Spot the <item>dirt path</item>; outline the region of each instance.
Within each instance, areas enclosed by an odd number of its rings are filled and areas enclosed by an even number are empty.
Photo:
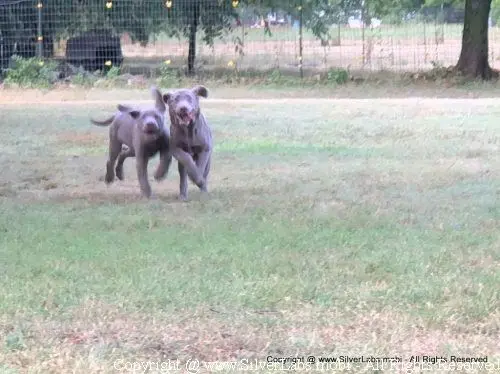
[[[207,99],[206,103],[220,104],[229,103],[233,104],[237,103],[246,104],[304,104],[309,102],[322,104],[331,103],[351,103],[361,103],[376,102],[382,105],[419,103],[428,105],[430,104],[439,105],[448,102],[456,104],[464,104],[474,102],[481,102],[481,104],[489,104],[498,103],[498,98],[492,98],[469,99],[461,98],[437,98],[414,97],[410,98],[388,98],[366,99],[327,98],[316,98],[312,99],[304,98],[274,99]],[[72,100],[62,101],[48,100],[36,101],[35,104],[40,104],[53,106],[70,105],[114,105],[118,102],[123,103],[148,104],[151,100],[104,100]],[[0,107],[21,106],[30,104],[33,105],[34,101],[22,100],[6,102],[0,102]]]
[[[394,103],[403,102],[407,103],[411,100],[439,101],[444,100],[468,100],[481,97],[481,100],[493,100],[500,95],[500,90],[482,90],[468,91],[456,89],[445,90],[432,88],[399,89],[395,87],[382,87],[378,88],[346,86],[347,87],[292,88],[288,89],[223,87],[209,87],[210,92],[207,102],[216,103],[245,103],[249,104],[258,103],[288,103],[293,104],[311,102],[339,102],[372,101]],[[21,89],[0,89],[0,106],[44,104],[49,105],[102,105],[131,102],[140,103],[147,103],[151,101],[149,90],[144,88],[140,89],[88,89],[76,88],[47,90]]]

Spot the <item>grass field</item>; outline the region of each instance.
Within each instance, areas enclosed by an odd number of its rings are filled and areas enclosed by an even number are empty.
[[[103,182],[108,130],[89,125],[89,115],[104,117],[116,107],[116,98],[147,99],[147,92],[94,93],[82,101],[61,101],[75,98],[69,90],[47,94],[59,103],[25,93],[12,105],[1,91],[0,162],[0,371],[4,373],[113,373],[126,362],[200,359],[207,361],[248,359],[265,362],[267,356],[401,356],[404,363],[413,355],[488,356],[490,364],[500,361],[500,236],[498,194],[500,190],[500,105],[498,99],[431,98],[367,99],[274,99],[280,92],[267,93],[268,99],[229,99],[243,95],[216,89],[201,105],[211,122],[216,144],[207,200],[190,184],[190,202],[178,202],[178,176],[175,162],[166,181],[151,185],[159,200],[147,202],[140,198],[132,158],[125,163],[125,181],[106,187]],[[374,372],[367,364],[352,364],[351,373]],[[434,367],[414,372],[438,372]]]

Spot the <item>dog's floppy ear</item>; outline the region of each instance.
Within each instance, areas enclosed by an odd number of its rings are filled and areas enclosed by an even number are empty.
[[[165,103],[161,93],[159,89],[155,86],[152,86],[151,88],[151,92],[155,101],[155,105],[156,109],[162,112],[164,112],[166,109]]]
[[[193,93],[194,93],[199,96],[206,98],[208,97],[208,89],[202,85],[198,85],[192,88]]]
[[[121,104],[119,104],[118,103],[117,108],[120,112],[127,113],[128,113],[133,110],[130,106],[125,105]]]
[[[128,106],[122,104],[118,104],[118,106],[117,107],[120,112],[128,113],[133,119],[135,119],[139,118],[140,114],[141,114],[139,110],[136,110]]]

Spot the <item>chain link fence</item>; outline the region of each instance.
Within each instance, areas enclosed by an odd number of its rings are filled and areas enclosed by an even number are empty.
[[[337,21],[328,23],[323,38],[315,36],[311,16],[322,17],[321,11],[306,8],[299,0],[290,0],[295,3],[286,10],[266,7],[269,1],[207,0],[0,0],[0,68],[6,68],[13,54],[25,57],[42,56],[47,59],[63,60],[75,65],[81,65],[89,70],[99,68],[103,65],[121,65],[130,71],[143,73],[164,63],[194,69],[215,69],[264,70],[268,69],[326,71],[333,68],[376,71],[415,71],[456,64],[460,53],[463,11],[443,7],[427,8],[379,19],[362,17],[363,9],[356,9],[336,15]],[[490,62],[493,67],[499,68],[498,57],[500,52],[499,29],[490,21]]]

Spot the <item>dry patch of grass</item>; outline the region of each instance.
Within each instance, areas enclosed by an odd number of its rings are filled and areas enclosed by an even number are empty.
[[[79,147],[90,148],[98,147],[102,148],[106,142],[107,138],[106,134],[100,134],[93,132],[89,131],[76,133],[74,132],[61,132],[56,135],[57,142],[62,146],[70,147],[75,145]]]
[[[479,357],[488,356],[491,363],[498,359],[500,344],[497,339],[500,328],[500,317],[497,313],[468,326],[467,330],[452,321],[446,325],[429,327],[419,318],[392,310],[359,314],[355,310],[333,309],[319,309],[311,305],[301,304],[291,310],[238,310],[205,306],[194,310],[180,310],[174,315],[167,315],[125,311],[116,306],[88,299],[85,303],[66,312],[65,319],[61,320],[45,317],[18,316],[15,320],[23,322],[14,324],[6,320],[1,321],[0,330],[11,342],[3,355],[2,364],[8,367],[15,367],[35,373],[52,373],[69,371],[78,373],[91,372],[111,373],[117,370],[112,366],[124,362],[164,362],[177,360],[182,363],[195,358],[202,361],[256,360],[264,362],[269,355],[277,357],[314,356],[401,356],[406,363],[411,356],[422,355],[450,357],[450,355]],[[365,364],[353,367],[358,372],[370,372]]]
[[[384,72],[351,72],[356,77],[363,77],[363,83],[349,82],[344,85],[328,85],[308,83],[302,86],[296,81],[293,87],[263,85],[250,79],[246,83],[238,84],[229,84],[219,79],[201,78],[195,80],[185,79],[181,84],[187,87],[202,83],[210,89],[209,97],[228,100],[238,99],[243,100],[273,100],[278,97],[284,99],[329,98],[359,99],[424,97],[429,98],[482,98],[499,97],[500,91],[497,82],[474,82],[466,84],[444,87],[442,81],[432,82],[414,81],[403,75]],[[118,102],[137,101],[150,101],[151,97],[148,86],[157,83],[150,79],[146,86],[139,88],[111,88],[59,87],[48,90],[34,89],[0,89],[0,105],[30,105],[44,103],[62,107],[79,103],[83,105],[99,105],[105,103],[115,106]],[[166,90],[174,87],[162,87]]]

